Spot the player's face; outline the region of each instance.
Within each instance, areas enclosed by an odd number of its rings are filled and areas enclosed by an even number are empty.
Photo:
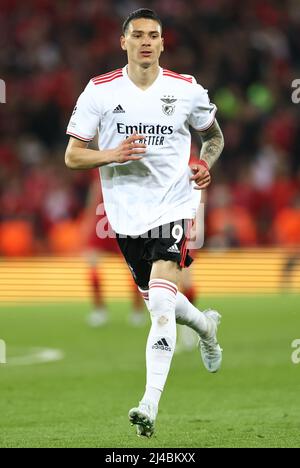
[[[128,62],[137,64],[147,68],[153,64],[158,62],[160,55],[163,50],[163,39],[161,36],[161,28],[159,23],[150,19],[141,18],[133,20],[129,23],[128,29],[125,36],[121,36],[121,45],[122,49],[127,51],[128,58]]]

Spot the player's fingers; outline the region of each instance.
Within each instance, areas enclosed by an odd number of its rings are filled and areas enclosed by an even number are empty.
[[[202,171],[202,170],[198,171],[194,174],[194,175],[190,177],[190,180],[194,180],[201,179],[201,178],[209,176],[209,174],[207,170]]]
[[[147,147],[146,144],[142,143],[133,143],[126,146],[130,149],[137,148],[145,148]]]
[[[209,186],[211,181],[209,180],[208,182],[202,183],[198,185],[195,185],[194,188],[196,190],[202,190],[208,187]]]
[[[203,180],[211,177],[210,173],[206,171],[207,172],[201,173],[203,172],[196,173],[194,177],[195,177],[195,180]]]
[[[206,181],[202,181],[196,184],[198,187],[202,189],[202,188],[206,188],[210,183],[212,181],[208,180]]]
[[[205,183],[210,181],[211,179],[211,177],[209,176],[207,177],[201,177],[197,179],[193,179],[194,182],[198,185],[202,184],[200,183]]]
[[[198,186],[202,186],[202,185],[210,183],[211,179],[210,173],[209,175],[208,173],[205,177],[201,177],[195,180],[195,182]]]
[[[146,149],[144,148],[130,148],[130,149],[126,151],[127,156],[128,155],[137,154],[142,154],[146,153]]]
[[[129,143],[134,142],[139,140],[143,140],[146,138],[142,135],[136,134],[132,134],[132,135],[128,137],[125,141],[125,142]]]
[[[138,149],[143,149],[145,151],[147,147],[145,144],[141,143],[125,143],[127,144],[123,146],[123,150],[127,151],[126,152]]]
[[[198,177],[200,178],[195,179],[195,181],[198,185],[202,182],[206,182],[211,180],[211,176],[209,174],[207,175]]]

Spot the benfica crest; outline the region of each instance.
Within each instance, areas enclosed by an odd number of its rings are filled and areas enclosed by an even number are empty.
[[[161,101],[163,101],[162,109],[164,113],[165,114],[169,116],[173,115],[173,114],[175,110],[175,106],[174,103],[178,100],[171,96],[164,96],[164,98],[161,98]]]

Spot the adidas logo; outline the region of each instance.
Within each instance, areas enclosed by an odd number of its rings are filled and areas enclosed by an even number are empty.
[[[176,243],[175,244],[168,248],[167,251],[171,253],[180,253],[180,252]]]
[[[113,110],[113,113],[125,113],[125,111],[120,104]]]
[[[167,342],[165,338],[161,338],[163,339],[157,341],[152,347],[152,349],[158,349],[168,351],[172,352],[171,351],[171,349]]]

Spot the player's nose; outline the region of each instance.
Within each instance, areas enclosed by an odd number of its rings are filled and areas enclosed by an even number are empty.
[[[151,46],[151,42],[150,38],[146,37],[144,37],[142,42],[142,46],[144,47],[148,47]]]

